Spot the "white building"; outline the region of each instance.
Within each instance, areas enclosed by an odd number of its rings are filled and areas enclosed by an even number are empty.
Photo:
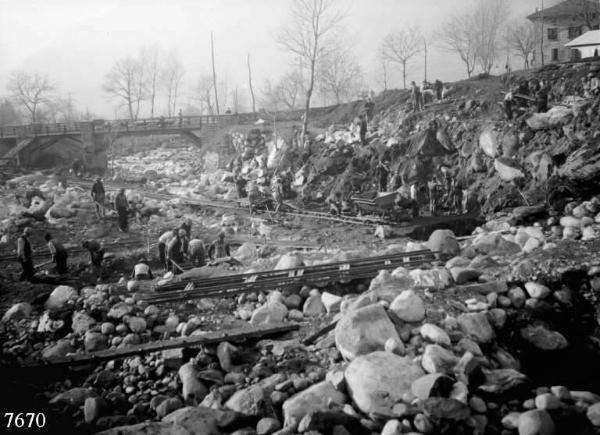
[[[597,57],[600,53],[600,30],[591,30],[576,38],[564,45],[567,47],[578,50],[581,58]]]

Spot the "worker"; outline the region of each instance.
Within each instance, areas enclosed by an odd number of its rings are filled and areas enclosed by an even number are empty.
[[[184,237],[185,231],[180,229],[176,234],[169,242],[167,246],[166,257],[171,270],[174,274],[178,274],[182,272],[181,265],[183,263],[185,256],[185,252],[183,249]]]
[[[138,281],[145,280],[150,280],[154,279],[152,272],[144,257],[140,257],[139,262],[135,265],[131,275],[131,278]]]
[[[58,241],[54,239],[50,233],[46,233],[44,238],[47,243],[48,248],[52,256],[52,260],[55,264],[56,270],[58,274],[64,274],[68,273],[68,269],[67,264],[68,255],[67,251],[62,244]]]
[[[325,202],[329,205],[329,212],[334,216],[339,216],[341,211],[341,192],[337,192],[333,193],[327,198]]]
[[[31,228],[25,227],[23,231],[17,242],[17,256],[21,264],[22,268],[22,272],[20,276],[20,281],[25,281],[23,280],[32,281],[33,280],[35,271],[32,258],[32,248],[29,239],[31,232]]]
[[[260,192],[259,192],[257,184],[255,182],[251,182],[249,185],[248,194],[249,206],[250,214],[253,214],[256,203],[260,196]]]
[[[362,145],[366,145],[367,124],[367,115],[364,113],[359,116],[359,132],[361,143]]]
[[[508,90],[510,91],[505,94],[504,101],[504,107],[505,113],[507,120],[512,120],[513,116],[513,94],[512,90]]]
[[[95,267],[101,267],[105,252],[101,245],[98,241],[94,240],[87,240],[82,243],[82,247],[88,250],[90,254],[90,264]]]
[[[388,176],[390,171],[386,161],[380,160],[377,165],[375,170],[376,176],[378,183],[378,192],[385,192],[387,188],[388,180]]]
[[[462,214],[462,197],[463,193],[462,184],[459,182],[455,180],[453,184],[453,208],[455,213],[458,214]]]
[[[275,177],[274,180],[273,184],[272,189],[273,198],[275,202],[275,212],[276,214],[283,203],[283,188],[282,183],[279,177]]]
[[[437,179],[435,177],[427,183],[429,196],[429,204],[430,212],[431,216],[435,216],[437,213],[438,196],[439,192]]]
[[[419,88],[413,80],[411,83],[412,88],[411,89],[411,94],[413,102],[413,112],[417,112],[422,110],[423,106],[422,94]]]
[[[177,235],[177,230],[170,230],[172,231],[167,231],[162,234],[161,235],[158,240],[158,247],[159,261],[161,265],[164,265],[165,271],[169,270],[169,264],[166,259],[166,250],[168,243]]]
[[[128,209],[129,207],[126,195],[125,194],[125,189],[121,188],[119,192],[115,198],[115,208],[118,214],[119,230],[122,232],[127,232],[128,228]]]
[[[97,177],[91,189],[91,195],[93,200],[94,200],[96,212],[98,218],[105,218],[105,190],[101,178]]]
[[[209,258],[215,260],[221,258],[227,257],[231,256],[229,244],[225,242],[225,231],[220,231],[217,239],[211,244],[209,248],[208,253]]]
[[[548,111],[548,90],[545,84],[542,84],[537,90],[535,94],[536,108],[537,113],[544,113]]]
[[[199,237],[195,237],[189,241],[188,248],[188,254],[189,258],[193,265],[197,267],[201,267],[206,264],[205,259],[205,245],[203,241]]]
[[[185,232],[187,237],[189,238],[191,235],[191,231],[192,223],[191,219],[188,218],[181,224],[180,229],[183,229]]]
[[[443,99],[443,90],[444,86],[443,82],[438,79],[439,80],[436,80],[434,84],[434,88],[437,100],[440,101],[444,100]]]
[[[367,120],[367,121],[371,121],[372,117],[373,117],[374,107],[375,105],[370,96],[368,96],[366,101],[364,105],[364,113],[366,114]]]
[[[410,189],[406,189],[401,187],[397,191],[396,198],[395,196],[394,204],[401,209],[410,209],[413,218],[417,218],[419,215],[419,206],[416,200],[412,199],[410,196]]]
[[[180,128],[182,127],[183,123],[183,114],[181,108],[178,113],[178,124]]]
[[[246,187],[247,183],[247,180],[238,173],[240,172],[236,172],[234,176],[234,182],[236,186],[236,188],[237,194],[239,199],[247,197]]]

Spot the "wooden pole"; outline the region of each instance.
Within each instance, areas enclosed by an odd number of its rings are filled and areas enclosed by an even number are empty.
[[[211,31],[211,52],[212,66],[213,78],[213,82],[215,97],[216,111],[218,116],[220,114],[217,85],[216,72],[215,66],[214,47],[213,33]]]

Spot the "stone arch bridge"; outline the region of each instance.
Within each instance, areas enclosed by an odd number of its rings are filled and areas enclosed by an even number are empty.
[[[96,120],[85,122],[23,125],[19,126],[0,127],[0,166],[29,166],[46,167],[70,165],[77,157],[89,170],[103,172],[107,166],[107,150],[116,139],[126,136],[169,135],[181,135],[199,146],[213,138],[220,127],[253,121],[241,115],[221,115],[219,116],[192,116],[130,120]]]

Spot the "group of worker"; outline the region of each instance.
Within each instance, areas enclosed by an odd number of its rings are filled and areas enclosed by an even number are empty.
[[[254,214],[262,199],[268,183],[266,177],[262,180],[247,181],[241,174],[240,170],[235,170],[233,179],[236,186],[238,198],[248,198],[250,214]],[[293,180],[291,171],[284,171],[278,174],[275,174],[271,177],[270,190],[274,206],[274,213],[279,212],[285,198],[289,196],[292,190],[292,184]],[[263,191],[261,193],[261,186]]]
[[[115,198],[114,203],[114,207],[118,216],[118,225],[121,232],[128,232],[128,223],[129,203],[124,188],[121,188]],[[104,186],[100,177],[97,177],[91,189],[91,196],[94,202],[96,213],[99,219],[105,219],[105,197],[106,195]]]
[[[17,258],[21,264],[22,270],[20,280],[34,281],[36,269],[46,264],[44,263],[36,268],[33,263],[33,251],[30,239],[31,233],[31,227],[26,227],[18,238],[17,243]],[[55,263],[56,274],[63,275],[68,273],[68,251],[59,240],[55,239],[51,233],[47,233],[43,236],[51,256],[51,261],[47,263]],[[104,250],[99,242],[92,240],[84,240],[81,246],[88,251],[90,255],[90,265],[94,268],[100,268],[104,257]]]
[[[225,232],[221,231],[216,240],[212,242],[207,251],[203,240],[199,237],[190,238],[191,230],[191,221],[187,220],[178,228],[164,232],[158,239],[158,249],[159,263],[164,266],[164,271],[170,271],[174,274],[179,274],[184,271],[182,264],[187,260],[195,267],[201,267],[206,265],[206,259],[217,260],[217,259],[231,256],[230,248],[229,244],[225,241]]]
[[[504,107],[506,118],[509,120],[513,119],[515,112],[524,113],[528,107],[533,107],[537,113],[542,113],[548,111],[548,102],[550,90],[549,83],[543,80],[532,79],[528,81],[522,80],[512,86],[505,95],[504,100]]]
[[[424,80],[419,87],[414,80],[411,83],[411,96],[413,107],[413,112],[418,112],[424,110],[425,98],[425,93],[428,92],[435,96],[438,101],[442,101],[444,97],[444,86],[443,81],[437,80],[432,84]]]

